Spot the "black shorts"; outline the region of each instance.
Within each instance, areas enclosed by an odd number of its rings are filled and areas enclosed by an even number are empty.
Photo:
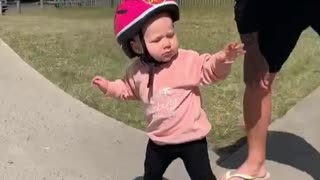
[[[318,12],[320,7],[320,0],[280,0],[282,1],[274,0],[263,1],[255,0],[237,0],[234,8],[235,14],[235,19],[239,33],[244,34],[258,32],[259,46],[262,54],[268,63],[270,72],[274,73],[279,71],[287,59],[294,48],[302,32],[310,26],[320,35],[320,13]]]

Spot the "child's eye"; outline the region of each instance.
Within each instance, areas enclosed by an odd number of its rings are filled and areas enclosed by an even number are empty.
[[[167,34],[167,37],[172,38],[175,34],[175,32],[171,32]]]
[[[154,39],[151,41],[155,43],[158,42],[162,39],[159,37]]]

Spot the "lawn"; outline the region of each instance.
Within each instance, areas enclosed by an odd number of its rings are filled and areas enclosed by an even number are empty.
[[[31,10],[20,15],[16,14],[9,14],[0,18],[0,37],[6,42],[27,62],[47,78],[69,94],[103,113],[136,128],[143,129],[145,125],[141,105],[137,102],[122,102],[105,97],[99,92],[90,87],[90,80],[96,75],[101,75],[112,79],[121,78],[129,62],[120,50],[115,41],[113,31],[113,10],[107,8],[52,9],[41,11]],[[310,30],[306,30],[302,36],[297,46],[276,82],[274,90],[273,119],[280,117],[298,101],[320,85],[320,38]],[[210,136],[210,142],[219,147],[229,145],[245,135],[240,125],[242,121],[241,97],[243,92],[242,73],[242,58],[233,67],[232,73],[226,81],[202,88],[205,109],[213,126]],[[232,7],[227,8],[205,9],[182,9],[181,20],[177,25],[180,42],[182,48],[198,50],[200,52],[215,52],[219,50],[229,41],[238,41],[239,39],[233,19]]]

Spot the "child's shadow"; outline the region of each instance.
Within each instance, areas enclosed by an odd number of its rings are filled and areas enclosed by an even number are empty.
[[[133,179],[134,180],[144,180],[144,177],[142,176],[140,176]],[[162,179],[164,180],[168,180],[170,179],[164,178]]]
[[[270,131],[268,136],[267,153],[267,159],[280,163],[285,164],[305,172],[309,174],[314,179],[320,179],[320,173],[319,169],[320,165],[320,152],[316,149],[304,139],[294,134],[284,132]],[[217,164],[225,168],[234,169],[240,166],[244,161],[246,157],[247,153],[247,146],[242,149],[241,153],[236,154],[236,160],[231,162],[229,161],[227,162],[222,159],[224,154],[228,151],[233,150],[233,145],[228,147],[218,149],[217,152],[218,155],[222,155],[218,161],[217,159]],[[245,142],[244,137],[237,142]]]

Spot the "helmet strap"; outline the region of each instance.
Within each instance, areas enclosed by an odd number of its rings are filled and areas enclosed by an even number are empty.
[[[152,97],[153,91],[154,73],[154,69],[155,67],[160,65],[162,63],[157,61],[149,54],[149,53],[147,49],[146,45],[142,31],[140,31],[139,34],[139,38],[143,49],[143,53],[140,56],[141,61],[146,64],[149,65],[149,78],[147,86],[149,89],[149,98]]]
[[[147,50],[146,44],[144,38],[144,36],[141,30],[139,33],[139,37],[140,41],[143,51],[143,52],[140,56],[141,59],[144,63],[149,64],[158,64],[159,62],[154,59],[149,53],[148,48]]]

